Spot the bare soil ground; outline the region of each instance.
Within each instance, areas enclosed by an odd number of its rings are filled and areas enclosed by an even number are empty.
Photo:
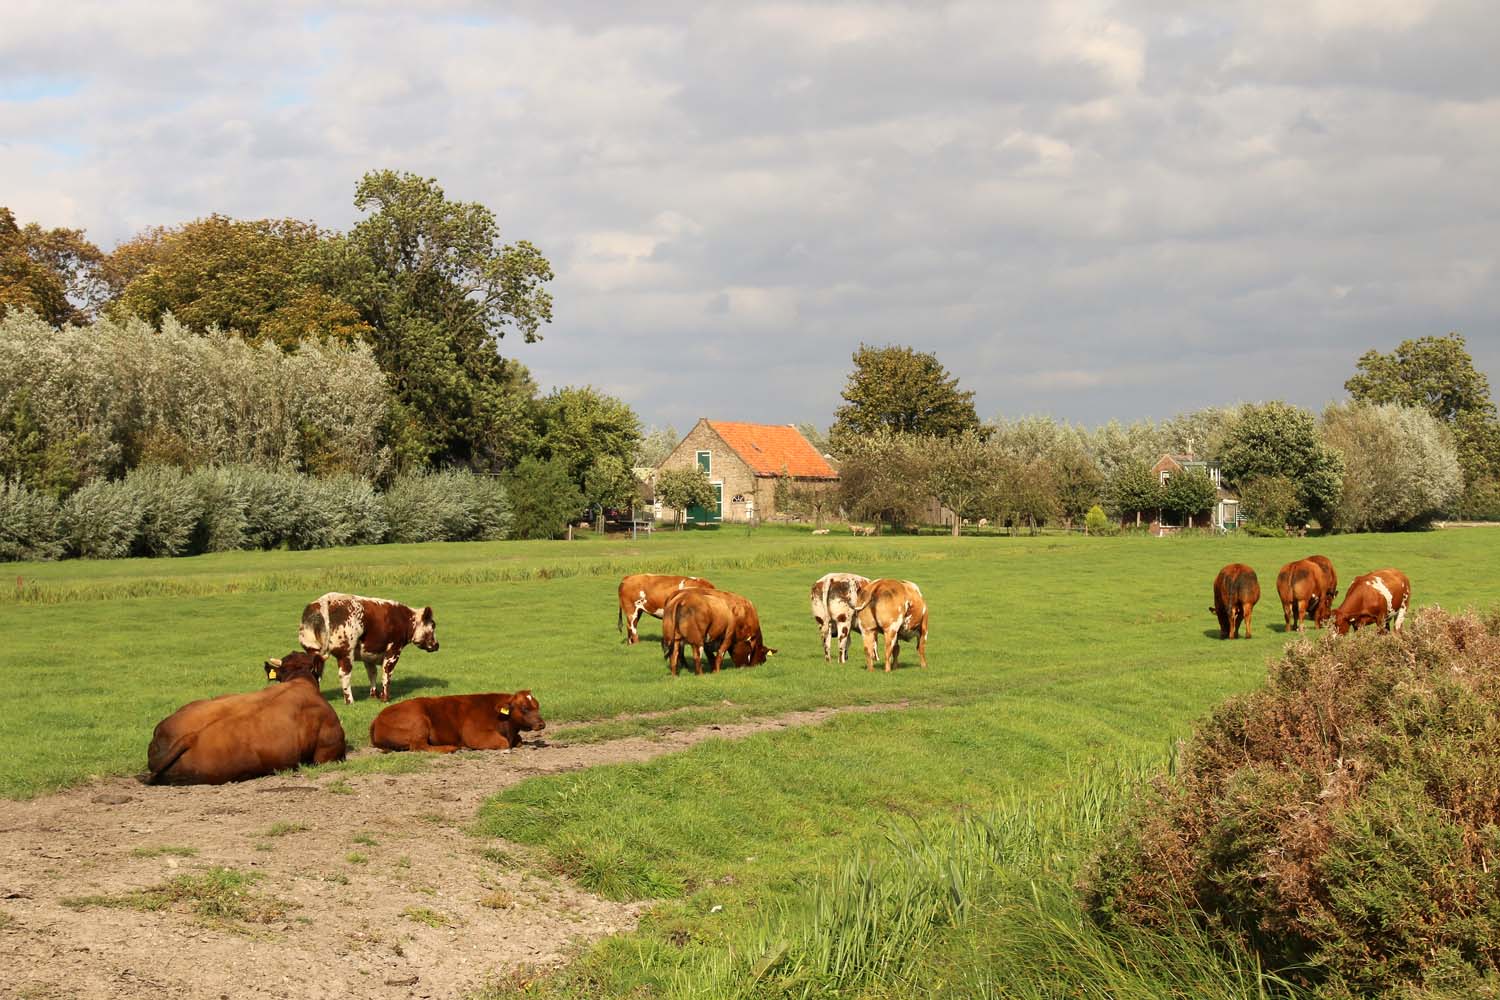
[[[464,832],[483,799],[528,777],[658,757],[711,738],[737,738],[780,728],[818,723],[841,711],[881,711],[901,705],[817,710],[594,744],[535,741],[507,753],[464,753],[441,758],[416,774],[294,774],[226,786],[148,787],[131,778],[110,779],[27,802],[0,802],[0,945],[0,997],[13,998],[363,998],[458,997],[490,978],[559,963],[574,946],[633,927],[647,903],[622,904],[601,899],[530,863],[524,852]],[[260,909],[248,919],[204,916],[179,900],[156,909],[79,902],[81,897],[120,897],[208,870],[213,865],[253,874],[252,899]]]

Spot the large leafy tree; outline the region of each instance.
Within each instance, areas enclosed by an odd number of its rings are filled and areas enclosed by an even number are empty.
[[[103,256],[99,249],[86,239],[82,230],[60,228],[47,230],[33,222],[21,227],[10,209],[0,205],[0,318],[10,309],[30,309],[55,326],[87,323],[100,296],[96,270]]]
[[[1220,456],[1221,473],[1231,486],[1264,476],[1286,476],[1295,484],[1298,506],[1290,515],[1294,521],[1305,522],[1313,518],[1326,525],[1342,494],[1344,463],[1338,451],[1324,443],[1319,435],[1315,419],[1310,412],[1280,401],[1245,406],[1226,435]]]
[[[1462,491],[1463,481],[1451,435],[1435,417],[1423,409],[1392,404],[1351,404],[1330,406],[1322,417],[1324,438],[1340,451],[1346,463],[1342,498],[1333,510],[1334,526],[1342,530],[1386,530],[1423,525],[1454,508]]]
[[[957,376],[950,375],[934,354],[920,352],[905,346],[874,347],[863,345],[853,355],[854,365],[842,394],[845,404],[837,409],[830,435],[836,447],[847,448],[848,439],[881,431],[937,437],[946,437],[981,428],[971,392],[959,389]]]
[[[1211,478],[1200,468],[1193,469],[1171,476],[1163,489],[1162,504],[1163,508],[1183,518],[1191,528],[1197,516],[1213,507],[1217,498],[1217,489]]]
[[[356,188],[354,206],[370,214],[330,248],[330,264],[342,296],[355,304],[373,328],[376,353],[400,401],[408,457],[440,462],[465,462],[481,468],[503,467],[516,459],[496,445],[509,437],[501,423],[514,419],[520,387],[497,352],[500,339],[512,331],[529,343],[540,339],[540,327],[551,321],[552,300],[544,285],[553,278],[550,263],[529,241],[502,244],[494,214],[482,204],[449,200],[436,181],[407,173],[386,170],[367,173]]]
[[[555,538],[562,534],[570,521],[582,511],[584,500],[576,484],[572,481],[565,465],[558,460],[544,461],[530,455],[520,461],[503,479],[512,510],[511,537],[519,539],[540,539]]]
[[[1144,461],[1135,461],[1117,467],[1107,479],[1104,489],[1107,509],[1115,516],[1123,518],[1134,515],[1136,524],[1141,525],[1143,514],[1150,516],[1161,508],[1164,498],[1161,482]]]
[[[928,453],[921,445],[926,443],[907,435],[880,430],[869,434],[849,438],[843,453],[839,470],[839,491],[841,504],[852,516],[862,519],[873,519],[893,524],[912,523],[923,509],[928,499]]]
[[[536,449],[542,458],[554,458],[562,462],[576,483],[583,487],[587,473],[604,457],[613,460],[622,470],[626,470],[641,440],[641,425],[638,417],[628,403],[586,386],[561,388],[536,402]]]
[[[291,219],[242,221],[215,214],[180,226],[153,228],[120,245],[101,262],[100,275],[110,290],[112,313],[139,316],[157,327],[168,312],[190,329],[202,332],[214,326],[253,341],[269,341],[289,351],[307,339],[351,341],[366,338],[371,329],[353,305],[330,292],[325,242],[331,237],[313,224]]]
[[[913,447],[925,453],[928,491],[955,514],[952,530],[953,537],[959,537],[962,519],[978,517],[989,509],[988,501],[995,491],[1002,470],[999,456],[975,430],[968,430],[948,438],[936,438],[913,442]]]

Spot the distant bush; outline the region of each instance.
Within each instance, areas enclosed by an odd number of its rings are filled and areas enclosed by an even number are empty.
[[[201,509],[200,499],[191,481],[180,469],[168,466],[144,466],[131,471],[124,480],[125,488],[133,493],[140,516],[133,548],[134,554],[153,557],[174,556],[188,553],[194,532],[200,519]]]
[[[527,457],[504,480],[513,510],[512,537],[523,539],[541,539],[558,537],[571,519],[581,512],[583,504],[582,494],[572,481],[565,466],[557,460],[544,461]]]
[[[1249,523],[1243,526],[1242,531],[1251,537],[1270,538],[1284,538],[1288,536],[1287,530],[1280,526]]]
[[[302,477],[294,494],[296,500],[295,513],[287,535],[287,542],[292,549],[311,549],[350,545],[378,543],[384,539],[386,525],[384,512],[373,488],[367,481],[350,475],[339,475],[328,478]]]
[[[1119,526],[1110,518],[1099,504],[1094,504],[1085,515],[1085,525],[1086,533],[1090,535],[1110,535],[1119,534]]]
[[[504,487],[497,478],[453,471],[407,474],[397,477],[381,498],[387,523],[387,540],[393,542],[457,541],[504,538],[510,525],[511,514]]]
[[[1432,609],[1414,616],[1401,634],[1361,633],[1294,644],[1272,669],[1265,688],[1221,706],[1184,747],[1176,773],[1159,780],[1105,845],[1085,881],[1088,906],[1102,924],[1219,935],[1231,946],[1255,949],[1264,967],[1280,969],[1319,997],[1474,997],[1500,994],[1500,768],[1500,611],[1483,620]]]
[[[100,559],[120,558],[129,555],[141,521],[141,508],[135,491],[124,483],[95,479],[80,488],[67,498],[62,507],[63,530],[70,553],[83,558]]]
[[[17,482],[0,482],[0,561],[29,560],[46,560],[59,558],[64,550],[60,509],[57,500],[44,493],[29,489]]]

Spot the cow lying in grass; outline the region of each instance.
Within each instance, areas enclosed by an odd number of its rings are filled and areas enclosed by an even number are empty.
[[[383,709],[371,723],[370,740],[372,745],[388,751],[418,751],[450,753],[463,749],[507,750],[520,744],[522,731],[543,731],[546,725],[539,712],[539,704],[528,689],[514,693],[492,693],[414,698]]]
[[[258,777],[306,764],[320,764],[343,759],[346,751],[345,735],[337,716],[318,689],[316,678],[322,667],[322,657],[304,653],[293,653],[279,660],[266,661],[267,678],[283,682],[253,692],[221,696],[188,703],[156,726],[148,751],[148,784],[218,784]]]

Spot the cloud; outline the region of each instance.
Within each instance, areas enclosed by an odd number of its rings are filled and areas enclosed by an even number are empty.
[[[365,170],[391,166],[438,178],[450,195],[494,208],[507,239],[531,239],[555,264],[556,319],[539,345],[503,344],[547,385],[588,383],[623,395],[649,423],[688,425],[696,417],[828,423],[856,346],[900,342],[936,352],[990,415],[1042,412],[1085,422],[1167,415],[1191,406],[1276,397],[1315,407],[1336,396],[1362,350],[1452,329],[1466,333],[1477,361],[1500,384],[1499,309],[1500,77],[1488,4],[1318,0],[1306,5],[1200,5],[1165,0],[907,3],[613,3],[563,0],[492,7],[481,3],[394,4],[12,4],[0,43],[0,192],[22,220],[81,227],[107,246],[149,226],[220,213],[353,224],[352,188]]]

